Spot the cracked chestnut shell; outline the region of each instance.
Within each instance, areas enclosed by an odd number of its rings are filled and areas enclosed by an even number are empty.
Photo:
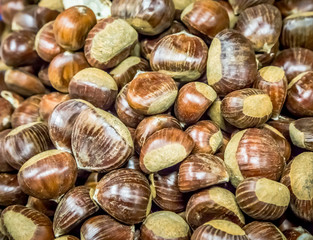
[[[289,127],[290,133],[290,137],[294,145],[307,150],[312,151],[313,151],[313,117],[310,117],[306,118],[302,118],[298,119],[291,123]]]
[[[267,222],[261,222],[255,221],[250,223],[243,227],[243,229],[246,233],[249,239],[258,240],[269,240],[267,239],[276,240],[286,240],[285,236],[284,235],[273,223]]]
[[[119,169],[110,172],[103,177],[97,185],[93,198],[100,206],[102,208],[113,217],[123,223],[130,225],[142,222],[150,212],[152,197],[149,183],[145,176],[139,171],[131,169]]]

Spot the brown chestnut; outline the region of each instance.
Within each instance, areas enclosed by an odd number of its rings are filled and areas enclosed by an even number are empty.
[[[289,117],[283,116],[278,116],[280,117],[276,120],[271,120],[267,122],[267,124],[278,130],[289,142],[290,140],[289,127],[291,123],[292,122],[295,120]]]
[[[28,1],[26,0],[1,0],[1,10],[2,18],[5,23],[10,26],[12,22],[12,20],[14,16],[17,12],[21,11],[25,8],[28,3]]]
[[[95,106],[104,110],[108,110],[115,100],[118,90],[117,84],[114,80],[109,74],[102,70],[95,68],[85,68],[74,75],[69,84],[69,94],[70,98],[77,98],[85,100],[89,102]]]
[[[313,117],[307,117],[309,118],[304,118],[298,119],[291,123],[289,127],[290,135],[292,142],[295,146],[306,149],[306,150],[313,151]]]
[[[271,49],[269,53],[263,52],[257,52],[256,55],[258,66],[259,69],[263,67],[271,65],[271,64],[278,53],[279,49],[279,41],[276,42],[276,43]]]
[[[284,235],[273,223],[267,222],[261,222],[255,221],[246,225],[243,229],[246,233],[249,239],[258,240],[269,240],[267,239],[276,240],[286,240],[285,236]]]
[[[311,0],[280,0],[275,2],[276,7],[279,9],[283,16],[284,17],[288,16],[289,15],[302,12],[306,12],[313,11],[313,5]]]
[[[93,199],[109,214],[121,222],[130,225],[142,222],[150,212],[152,197],[149,183],[145,176],[137,170],[129,169],[119,169],[110,172],[103,177],[97,185]]]
[[[97,22],[96,17],[94,13],[91,9],[87,7],[82,5],[77,5],[79,6],[74,6],[66,10],[59,14],[55,21],[53,25],[53,30],[56,42],[63,48],[70,51],[75,51],[80,49],[84,46],[85,40],[89,31],[90,31]]]
[[[11,172],[15,170],[11,165],[9,165],[7,161],[6,161],[4,145],[4,140],[7,135],[8,135],[11,130],[12,129],[7,129],[5,130],[0,132],[0,172],[2,173]]]
[[[0,98],[0,110],[1,108],[0,117],[0,131],[2,131],[9,128],[11,125],[11,116],[14,110],[10,102],[9,102],[5,99],[4,98]]]
[[[229,2],[233,8],[236,15],[238,15],[243,11],[248,8],[254,6],[264,3],[273,4],[274,2],[274,0],[247,0],[229,0]]]
[[[40,80],[45,86],[52,87],[48,74],[49,65],[43,65],[41,69],[40,69],[38,73],[38,77]]]
[[[44,214],[49,217],[53,217],[56,209],[57,207],[57,203],[53,200],[46,200],[40,199],[30,196],[29,195],[28,200],[26,206],[27,207],[28,207],[43,213]]]

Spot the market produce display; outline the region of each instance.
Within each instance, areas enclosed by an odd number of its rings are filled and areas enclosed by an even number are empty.
[[[313,0],[0,0],[0,240],[262,240],[313,240]]]

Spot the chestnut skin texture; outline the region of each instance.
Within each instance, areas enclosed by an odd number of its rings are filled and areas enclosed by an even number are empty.
[[[313,4],[311,0],[278,0],[280,1],[276,1],[275,6],[279,9],[283,16],[283,17],[287,17],[289,15],[302,12],[308,12],[313,11]]]
[[[26,206],[27,207],[28,207],[43,213],[44,214],[49,217],[53,217],[58,204],[55,201],[51,200],[44,200],[29,196],[28,199]]]
[[[254,6],[264,3],[273,4],[274,2],[274,0],[254,0],[250,1],[242,0],[229,0],[229,2],[233,9],[235,14],[238,15],[243,11],[248,8]]]
[[[100,215],[88,219],[82,226],[80,231],[81,239],[88,240],[113,240],[111,239],[118,240],[134,240],[135,234],[135,227],[131,226],[125,225],[117,221],[108,215]]]
[[[152,197],[149,183],[145,176],[139,171],[131,169],[119,169],[110,172],[103,177],[97,185],[93,199],[108,213],[113,217],[123,223],[130,225],[142,222],[146,216],[150,213]]]
[[[306,230],[300,226],[298,227],[293,227],[289,229],[283,231],[283,233],[287,239],[288,240],[302,240],[300,239],[308,240],[313,239],[313,236]]]
[[[4,154],[4,139],[8,134],[11,130],[12,129],[7,129],[0,132],[0,172],[2,173],[11,172],[15,170],[11,165],[9,165]]]
[[[74,6],[66,10],[59,14],[55,21],[53,25],[53,30],[55,37],[56,42],[62,47],[67,50],[71,51],[75,51],[80,49],[83,47],[88,33],[97,22],[96,17],[93,11],[89,8],[85,6],[79,5],[81,6]]]
[[[0,98],[0,110],[1,108],[0,117],[0,131],[2,131],[9,128],[11,125],[11,116],[13,112],[13,107],[10,102],[3,98]]]
[[[285,236],[284,235],[273,223],[267,222],[261,222],[255,221],[250,223],[243,227],[243,229],[246,233],[249,238],[249,239],[262,240],[269,240],[267,239],[276,240],[286,240]]]
[[[282,115],[276,120],[271,120],[266,123],[276,129],[290,142],[290,140],[289,127],[290,123],[294,121],[294,119],[289,117],[283,116]]]

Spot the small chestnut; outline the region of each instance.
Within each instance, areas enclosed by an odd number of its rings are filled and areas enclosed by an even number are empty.
[[[298,119],[291,123],[289,127],[290,137],[292,141],[293,144],[298,147],[303,148],[310,151],[313,151],[313,117],[308,117],[306,118],[302,118]]]

